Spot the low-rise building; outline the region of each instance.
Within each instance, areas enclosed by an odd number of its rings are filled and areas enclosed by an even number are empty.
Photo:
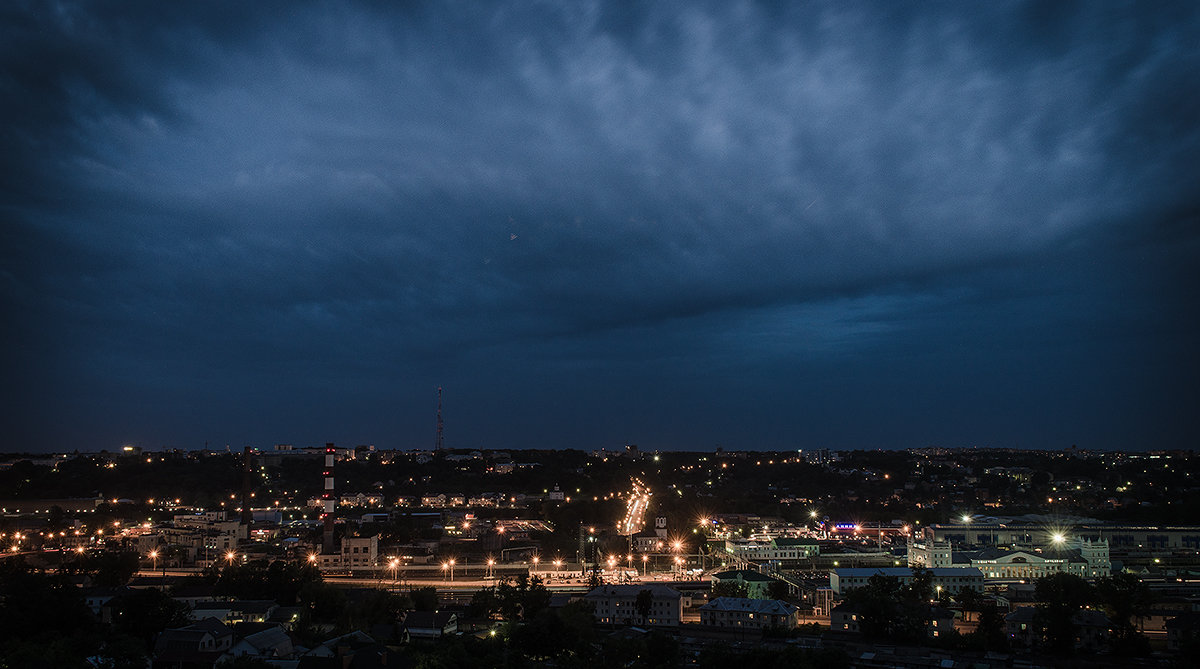
[[[605,585],[595,588],[587,593],[584,599],[592,604],[597,622],[611,624],[641,625],[661,627],[675,627],[679,625],[682,617],[682,596],[680,592],[670,587],[659,584]],[[650,592],[650,605],[648,615],[643,616],[638,607],[638,597],[643,592]]]
[[[198,666],[211,666],[232,647],[234,636],[232,630],[220,621],[213,618],[208,618],[182,628],[164,630],[156,639],[153,654],[153,667]]]
[[[832,609],[830,613],[830,628],[832,632],[861,633],[862,609],[851,603],[842,603]],[[954,630],[955,612],[942,607],[930,606],[927,613],[926,634],[931,639],[946,636]]]
[[[719,597],[700,607],[701,624],[716,627],[729,627],[747,629],[781,628],[786,629],[794,629],[798,624],[799,616],[797,607],[779,600],[772,600],[726,597]]]
[[[760,563],[769,563],[784,567],[793,566],[819,554],[819,545],[817,539],[805,538],[795,538],[775,537],[768,540],[726,540],[725,551],[737,560]]]
[[[903,585],[908,585],[914,577],[914,569],[902,567],[890,568],[841,568],[830,571],[830,585],[836,597],[842,597],[851,589],[866,586],[872,576],[881,575],[895,578]],[[938,593],[947,593],[953,596],[964,589],[971,589],[982,594],[984,583],[983,574],[979,569],[972,567],[943,567],[928,569],[932,578],[932,585]]]
[[[442,611],[412,611],[406,614],[404,621],[404,628],[410,638],[422,638],[427,639],[456,634],[458,630],[458,624],[457,613]]]
[[[752,570],[731,570],[717,573],[712,576],[712,582],[714,587],[719,584],[734,583],[745,587],[747,597],[753,599],[769,599],[771,584],[777,580],[771,577]]]

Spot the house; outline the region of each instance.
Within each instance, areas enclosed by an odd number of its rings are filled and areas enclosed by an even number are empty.
[[[297,669],[389,669],[411,667],[412,663],[373,639],[370,635],[357,631],[330,640],[314,648],[299,659],[293,666]]]
[[[747,597],[753,599],[768,599],[771,585],[776,579],[752,570],[731,570],[712,575],[712,582],[715,587],[719,583],[736,583],[742,585],[746,588]]]
[[[935,607],[929,608],[929,621],[926,627],[927,636],[931,638],[938,638],[943,637],[951,633],[955,628],[955,620],[956,616],[954,611],[943,607]]]
[[[859,633],[861,620],[862,610],[854,604],[842,603],[831,610],[830,615],[831,631],[836,632]],[[955,611],[941,607],[931,606],[928,610],[926,628],[926,634],[930,639],[943,637],[951,633],[955,628]]]
[[[1098,610],[1082,609],[1073,614],[1071,621],[1075,628],[1075,649],[1087,652],[1096,652],[1105,648],[1110,640],[1112,622]],[[1029,648],[1036,647],[1041,641],[1043,630],[1038,621],[1036,607],[1025,606],[1016,609],[1005,617],[1005,625],[1010,641],[1016,646]]]
[[[122,596],[133,591],[125,585],[118,587],[97,587],[86,590],[84,594],[85,603],[101,623],[112,623],[112,604]]]
[[[210,600],[197,602],[193,607],[192,615],[193,619],[200,620],[207,618],[214,618],[231,625],[239,623],[250,622],[260,623],[267,621],[278,607],[274,601],[268,600]]]
[[[799,613],[797,608],[783,601],[758,599],[726,597],[718,597],[700,608],[701,624],[714,627],[730,627],[748,629],[780,628],[793,629],[798,626]]]
[[[831,631],[836,632],[843,632],[856,633],[860,632],[859,620],[860,610],[857,606],[847,603],[843,603],[834,607],[830,612],[830,623]]]
[[[1105,614],[1097,610],[1085,609],[1077,612],[1071,619],[1076,629],[1076,649],[1088,652],[1098,652],[1107,647],[1111,636],[1112,622]]]
[[[458,629],[458,619],[456,613],[444,611],[411,611],[405,616],[403,624],[409,638],[418,639],[430,639],[457,633]]]
[[[1184,612],[1167,621],[1165,627],[1167,634],[1167,649],[1172,652],[1178,652],[1188,648],[1194,648],[1196,643],[1200,638],[1200,613],[1190,612]]]
[[[239,641],[233,644],[229,650],[225,652],[225,657],[232,659],[243,656],[256,657],[266,659],[293,659],[297,651],[291,637],[281,626],[264,624],[260,630],[247,634]]]
[[[233,631],[215,618],[208,618],[185,627],[164,630],[155,641],[152,665],[154,669],[163,669],[183,667],[212,667],[233,645]]]
[[[1034,615],[1037,608],[1030,606],[1023,606],[1015,609],[1005,616],[1005,627],[1008,637],[1014,646],[1029,648],[1036,644],[1040,638],[1040,631],[1035,628]]]
[[[584,596],[584,600],[593,604],[595,621],[610,624],[638,624],[661,627],[677,627],[682,617],[683,602],[681,593],[673,588],[659,584],[633,584],[629,585],[604,585],[593,589]],[[643,618],[637,607],[637,599],[644,590],[650,592],[651,604],[649,614]]]

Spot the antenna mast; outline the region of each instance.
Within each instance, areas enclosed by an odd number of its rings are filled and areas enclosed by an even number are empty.
[[[442,389],[439,385],[437,389],[438,401],[436,425],[436,436],[435,451],[442,451],[444,446],[443,436],[444,428],[442,414]]]

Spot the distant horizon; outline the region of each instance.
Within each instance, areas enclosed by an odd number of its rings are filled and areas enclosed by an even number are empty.
[[[853,452],[938,450],[959,451],[1004,451],[1057,452],[1068,451],[1143,454],[1165,452],[1194,452],[1195,449],[1181,448],[1115,449],[1111,448],[1088,448],[1071,445],[1059,448],[972,445],[968,446],[951,446],[931,445],[887,448],[883,447],[819,447],[784,449],[733,449],[715,446],[709,449],[679,448],[668,449],[643,447],[639,444],[628,444],[637,447],[640,453],[678,453],[715,454],[719,447],[722,453],[767,453],[792,454],[819,451],[842,453]],[[105,453],[121,456],[123,447],[132,446],[144,453],[185,452],[204,452],[241,454],[246,446],[258,452],[287,452],[274,450],[276,446],[285,445],[298,450],[323,448],[330,443],[340,449],[374,448],[374,452],[438,452],[434,447],[404,447],[384,448],[374,444],[343,444],[336,442],[297,443],[277,442],[265,447],[250,444],[190,447],[176,446],[147,447],[136,444],[125,444],[106,448],[39,451],[0,451],[0,458],[28,455],[96,454]],[[611,447],[509,447],[445,446],[442,451],[476,451],[487,452],[502,451],[593,452],[603,450],[616,453],[625,452],[626,445]]]

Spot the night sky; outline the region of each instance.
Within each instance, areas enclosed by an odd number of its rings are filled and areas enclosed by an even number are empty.
[[[438,386],[443,386],[446,447],[691,449],[901,448],[933,445],[1041,448],[1194,448],[1200,423],[1200,5],[1194,2],[907,3],[579,2],[284,3],[30,2],[0,8],[0,344],[3,352],[2,451],[36,451],[292,444],[432,448]]]

